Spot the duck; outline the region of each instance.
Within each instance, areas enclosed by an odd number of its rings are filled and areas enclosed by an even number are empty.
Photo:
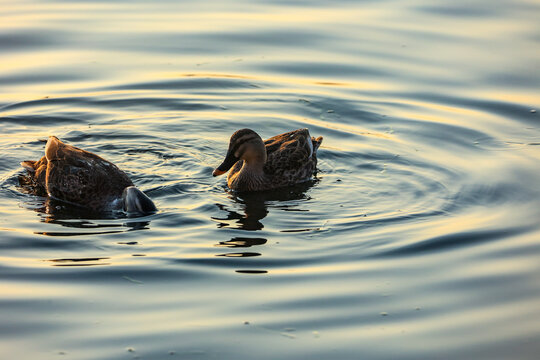
[[[55,136],[50,136],[45,147],[45,155],[36,161],[22,161],[21,166],[27,170],[27,175],[21,177],[21,185],[32,194],[40,196],[47,196],[56,200],[86,208],[95,212],[100,212],[112,210],[123,210],[129,214],[144,215],[156,212],[157,208],[151,199],[135,186],[126,173],[112,163],[93,153],[62,142]]]
[[[262,191],[289,186],[309,180],[316,171],[317,159],[316,153],[323,139],[322,137],[315,138],[310,136],[308,128],[299,129],[274,136],[264,141],[255,131],[245,128],[237,131],[231,136],[227,152],[224,160],[212,173],[214,177],[224,174],[230,170],[227,179],[227,184],[230,189],[240,192],[253,191]]]

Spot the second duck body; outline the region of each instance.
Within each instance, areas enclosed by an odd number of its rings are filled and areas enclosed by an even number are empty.
[[[316,152],[322,141],[322,137],[315,138],[310,136],[308,129],[300,129],[275,136],[264,141],[256,132],[250,129],[242,129],[235,132],[231,137],[226,157],[222,164],[214,170],[213,176],[218,176],[230,170],[227,180],[229,188],[239,191],[260,191],[293,185],[310,179],[316,170],[317,161]]]

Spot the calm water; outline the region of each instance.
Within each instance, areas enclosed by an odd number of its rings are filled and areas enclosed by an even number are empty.
[[[540,36],[540,6],[537,1],[277,1],[246,2],[38,1],[2,1],[0,20],[0,358],[5,359],[477,359],[534,359],[540,351]],[[97,153],[127,171],[137,185],[157,203],[160,213],[139,219],[100,219],[19,191],[20,161],[40,158],[46,137],[53,134],[69,143]],[[265,138],[302,127],[325,139],[319,153],[319,173],[312,182],[276,192],[241,196],[226,191],[225,178],[213,178],[210,173],[223,159],[231,133],[248,126]]]

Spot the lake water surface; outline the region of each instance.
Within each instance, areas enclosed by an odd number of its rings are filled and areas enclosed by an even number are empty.
[[[0,359],[534,359],[540,354],[540,6],[534,0],[496,1],[199,1],[5,1],[0,4]],[[141,218],[103,219],[20,191],[20,161],[40,158],[49,134],[117,163],[160,208],[157,214]],[[319,172],[312,182],[273,192],[241,195],[227,191],[224,177],[214,178],[210,173],[223,160],[231,133],[248,126],[265,138],[302,127],[325,139],[319,151]]]

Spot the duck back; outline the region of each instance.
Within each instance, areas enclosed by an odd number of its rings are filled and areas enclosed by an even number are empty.
[[[40,195],[44,192],[51,197],[98,211],[103,210],[103,206],[116,198],[121,198],[124,188],[134,185],[128,176],[114,164],[90,152],[63,143],[55,137],[50,137],[45,149],[45,156],[36,162],[26,161],[21,164],[29,171],[29,184],[33,186],[35,194]]]

